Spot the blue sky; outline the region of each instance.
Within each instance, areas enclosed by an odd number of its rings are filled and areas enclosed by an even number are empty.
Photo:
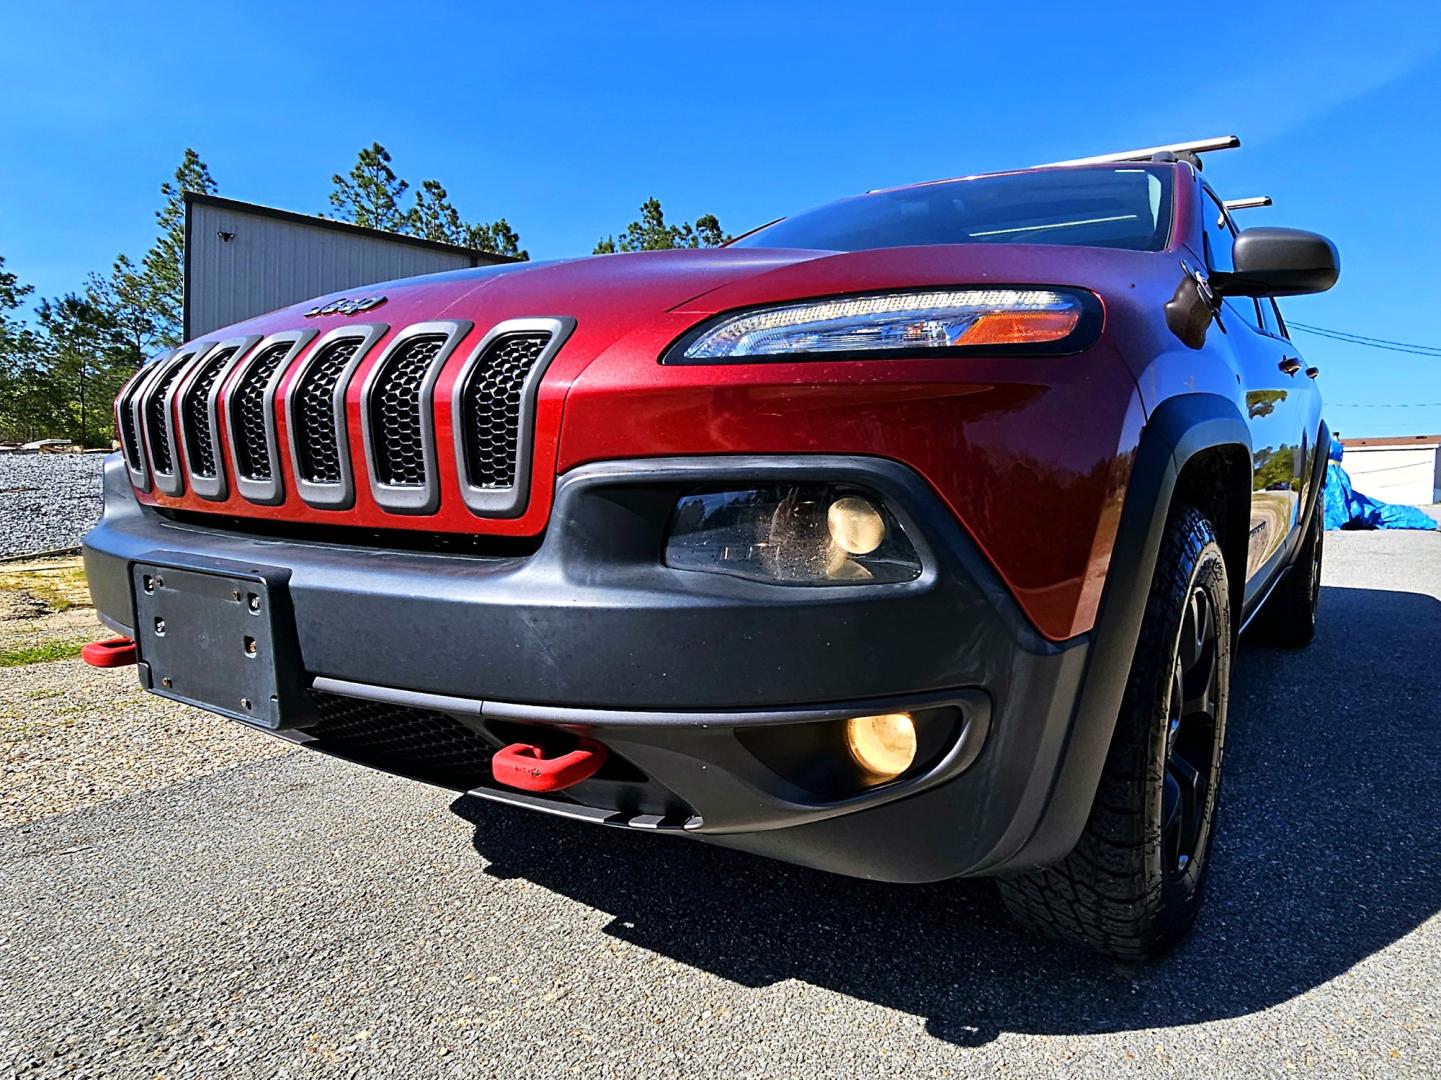
[[[618,231],[652,193],[674,218],[713,212],[734,233],[819,201],[871,188],[1212,134],[1239,133],[1244,149],[1214,158],[1207,174],[1226,197],[1270,193],[1278,203],[1241,221],[1309,227],[1333,236],[1343,253],[1343,278],[1333,292],[1282,304],[1292,319],[1373,336],[1441,346],[1441,127],[1441,8],[1433,3],[1080,4],[848,3],[817,4],[176,4],[9,4],[0,18],[0,256],[43,296],[74,288],[122,250],[137,258],[151,241],[158,188],[189,145],[201,152],[226,195],[304,212],[324,210],[331,174],[348,170],[358,148],[379,139],[407,179],[439,178],[468,218],[508,217],[534,258],[587,253],[601,234]],[[1441,432],[1441,407],[1352,408],[1441,401],[1441,358],[1397,355],[1296,334],[1308,360],[1320,366],[1332,426],[1349,435]]]

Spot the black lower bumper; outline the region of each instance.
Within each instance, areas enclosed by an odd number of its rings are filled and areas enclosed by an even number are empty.
[[[954,519],[925,484],[906,468],[879,459],[817,457],[617,461],[581,468],[561,478],[549,531],[533,555],[492,557],[381,549],[319,536],[279,539],[176,522],[136,503],[119,459],[107,464],[105,515],[83,546],[93,597],[105,621],[128,634],[136,627],[131,565],[212,559],[285,568],[300,666],[319,710],[285,735],[356,760],[553,812],[633,827],[674,829],[727,845],[842,873],[900,882],[1009,870],[1022,850],[1063,853],[1080,822],[1045,813],[1075,743],[1075,719],[1092,647],[1085,637],[1057,647],[1036,634]],[[903,584],[800,589],[667,568],[656,558],[675,497],[700,483],[837,481],[870,489],[884,498],[913,540],[925,569],[917,580]],[[944,746],[897,782],[849,791],[815,791],[779,765],[771,734],[890,709],[907,709],[947,726]],[[617,767],[557,796],[528,796],[484,782],[484,756],[519,730],[583,733],[612,749]],[[447,767],[417,766],[405,753],[426,740],[445,748]],[[1036,843],[1042,821],[1056,841]]]

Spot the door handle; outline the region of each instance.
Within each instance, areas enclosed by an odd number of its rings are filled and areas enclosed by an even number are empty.
[[[1294,357],[1285,357],[1280,361],[1278,366],[1280,370],[1288,375],[1293,376],[1297,373],[1302,370],[1303,366],[1300,360]]]
[[[1320,370],[1317,366],[1307,367],[1305,373],[1307,377],[1314,380],[1319,374]]]

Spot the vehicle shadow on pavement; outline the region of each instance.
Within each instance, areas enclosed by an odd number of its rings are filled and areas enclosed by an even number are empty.
[[[461,797],[452,809],[475,826],[474,845],[494,877],[520,877],[614,916],[605,933],[748,987],[795,979],[925,1018],[930,1034],[960,1045],[982,1045],[1002,1032],[1072,1034],[1186,1025],[1259,1011],[1322,984],[1413,930],[1441,908],[1441,819],[1434,802],[1441,785],[1441,670],[1433,650],[1441,637],[1441,602],[1421,594],[1327,587],[1323,590],[1321,627],[1311,648],[1287,653],[1243,643],[1235,672],[1222,814],[1208,901],[1192,938],[1172,955],[1148,965],[1128,966],[1027,936],[1009,923],[990,884],[978,880],[923,886],[888,886],[811,871],[674,838],[604,829]]]

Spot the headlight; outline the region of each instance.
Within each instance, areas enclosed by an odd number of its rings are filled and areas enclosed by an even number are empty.
[[[1091,342],[1100,326],[1100,303],[1089,293],[1051,289],[952,289],[864,295],[792,303],[724,316],[684,336],[663,359],[670,364],[718,363],[746,359],[779,359],[891,357],[934,354],[934,350],[1019,354],[1077,351]]]
[[[686,495],[676,503],[663,561],[672,568],[725,574],[765,582],[804,585],[877,584],[913,581],[922,571],[916,552],[899,523],[879,499],[867,493],[825,484],[778,485]]]

